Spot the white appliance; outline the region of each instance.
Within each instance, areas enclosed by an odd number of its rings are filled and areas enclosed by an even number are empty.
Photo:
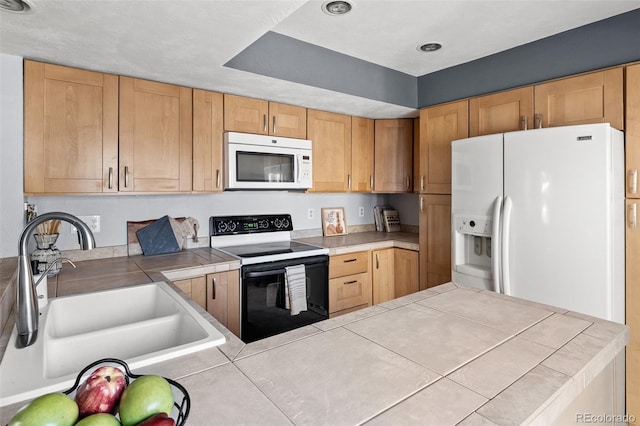
[[[305,189],[312,187],[312,144],[310,140],[279,137],[233,132],[225,132],[224,138],[225,174],[225,189],[270,189],[274,190]]]
[[[530,130],[483,136],[454,141],[452,146],[452,279],[457,284],[487,289],[521,298],[556,306],[624,324],[624,135],[605,123]]]

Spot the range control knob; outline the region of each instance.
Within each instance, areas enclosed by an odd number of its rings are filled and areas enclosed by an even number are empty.
[[[277,229],[281,229],[282,225],[282,220],[280,218],[276,218],[274,221],[274,224]]]
[[[289,227],[289,221],[285,218],[286,219],[283,219],[282,224],[283,226],[281,227],[285,228]]]
[[[237,226],[236,223],[237,222],[230,221],[228,225],[228,228],[230,232],[231,232],[235,231]]]
[[[269,223],[268,220],[264,219],[259,222],[258,227],[262,229],[267,229],[269,227]]]

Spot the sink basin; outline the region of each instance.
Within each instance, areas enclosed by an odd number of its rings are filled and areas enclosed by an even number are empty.
[[[39,333],[36,343],[24,349],[17,349],[14,344],[17,332],[15,326],[0,366],[0,407],[35,397],[45,393],[64,390],[72,386],[79,371],[91,362],[104,358],[118,358],[126,361],[132,370],[138,368],[219,345],[225,342],[224,336],[204,318],[165,282],[158,282],[136,286],[52,299],[41,311]]]

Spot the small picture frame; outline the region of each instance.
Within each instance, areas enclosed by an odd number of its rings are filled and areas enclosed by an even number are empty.
[[[344,235],[348,234],[345,212],[343,207],[339,207],[337,208],[322,208],[321,210],[323,233],[324,236]]]

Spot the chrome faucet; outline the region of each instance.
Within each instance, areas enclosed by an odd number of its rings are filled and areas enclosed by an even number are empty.
[[[37,300],[36,285],[33,281],[33,276],[28,253],[28,239],[38,225],[49,220],[57,219],[68,222],[77,229],[81,248],[86,251],[95,248],[95,242],[93,234],[87,225],[77,217],[63,212],[50,212],[38,216],[26,225],[22,232],[19,241],[18,267],[16,281],[16,323],[17,333],[16,348],[24,348],[33,344],[37,338],[39,313]]]

